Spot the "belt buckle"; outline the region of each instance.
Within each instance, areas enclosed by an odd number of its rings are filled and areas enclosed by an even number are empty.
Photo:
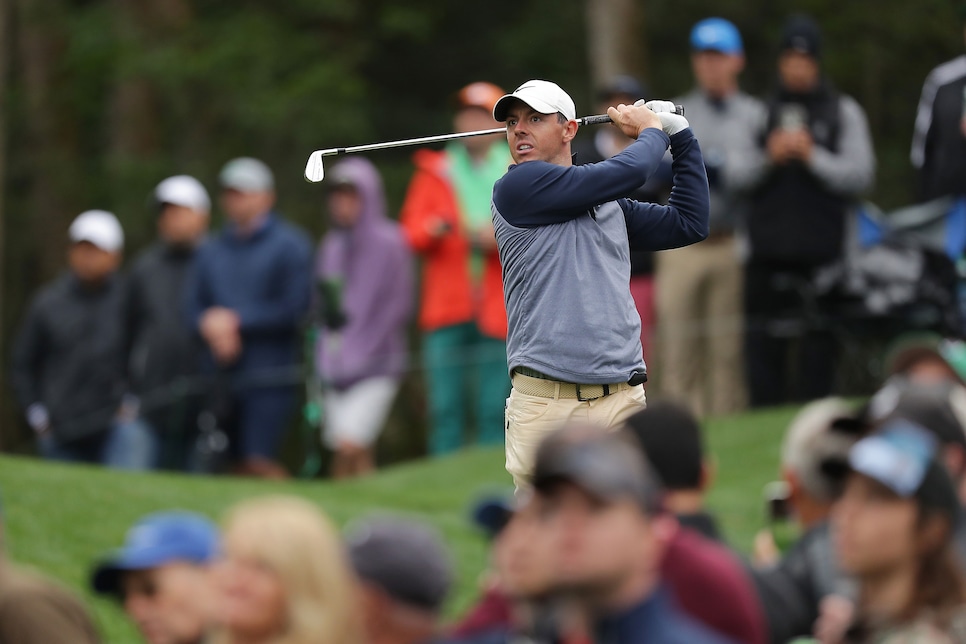
[[[577,400],[581,402],[586,402],[596,400],[604,397],[610,394],[609,385],[590,385],[593,386],[600,386],[602,390],[602,394],[598,396],[583,398],[581,390],[581,384],[575,384]]]

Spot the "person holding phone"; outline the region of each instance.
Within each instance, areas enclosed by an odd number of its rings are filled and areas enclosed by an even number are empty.
[[[746,227],[749,256],[745,269],[744,306],[746,320],[745,355],[750,403],[754,407],[774,405],[789,400],[810,400],[829,395],[832,389],[836,350],[830,334],[815,326],[815,316],[824,312],[830,304],[813,284],[818,270],[842,257],[847,212],[852,202],[872,185],[875,159],[866,116],[856,100],[838,91],[821,70],[822,38],[818,24],[804,16],[792,16],[785,25],[778,63],[779,87],[768,103],[766,120],[760,128],[758,153],[764,156],[763,172],[754,186]],[[798,378],[791,378],[788,351],[791,340],[798,340]]]

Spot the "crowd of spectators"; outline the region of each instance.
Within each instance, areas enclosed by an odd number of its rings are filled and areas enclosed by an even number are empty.
[[[318,505],[281,494],[245,500],[226,511],[220,525],[199,514],[173,509],[147,515],[129,529],[120,548],[89,564],[91,591],[115,599],[149,644],[470,643],[776,643],[966,643],[966,348],[961,341],[921,335],[894,345],[875,394],[860,402],[833,397],[836,353],[828,329],[808,324],[814,309],[832,305],[814,290],[824,269],[844,256],[851,209],[874,175],[874,156],[862,108],[823,76],[821,32],[812,20],[798,16],[783,30],[775,93],[763,102],[739,91],[737,80],[744,63],[741,37],[734,25],[719,18],[700,21],[691,35],[696,89],[680,99],[703,147],[712,201],[709,241],[642,261],[631,279],[642,321],[656,311],[657,335],[644,323],[642,345],[656,349],[663,397],[610,427],[572,417],[551,424],[511,497],[488,500],[472,514],[490,540],[490,568],[475,605],[452,621],[444,612],[455,581],[452,554],[439,532],[422,519],[387,514],[361,517],[340,532]],[[114,214],[84,211],[69,228],[68,272],[34,297],[14,346],[14,387],[43,457],[133,469],[166,468],[279,478],[288,475],[277,456],[298,394],[300,353],[308,353],[336,477],[366,474],[374,468],[372,449],[408,367],[407,327],[416,309],[414,253],[422,257],[423,287],[419,315],[431,421],[429,453],[442,456],[475,437],[482,444],[502,443],[501,409],[510,385],[505,358],[507,322],[488,194],[509,163],[505,143],[481,136],[437,151],[421,151],[399,225],[390,219],[379,174],[369,161],[354,158],[333,167],[325,200],[329,226],[314,263],[308,237],[275,212],[274,175],[256,158],[233,159],[219,173],[219,201],[228,224],[209,236],[210,196],[196,179],[179,174],[160,182],[152,195],[160,239],[121,272],[124,233]],[[715,484],[716,461],[705,449],[701,417],[753,406],[810,399],[787,428],[768,501],[772,523],[749,544],[729,543],[705,497]],[[0,643],[99,642],[98,628],[82,603],[57,583],[16,565],[0,552]],[[923,90],[913,150],[926,198],[947,198],[964,184],[940,178],[963,168],[965,63],[958,59],[933,71]],[[487,128],[502,89],[476,82],[460,91],[454,126],[463,132]],[[577,149],[587,163],[613,157],[628,145],[619,132],[601,130]],[[603,104],[645,92],[633,79],[620,78],[600,91]],[[656,200],[666,188],[659,172],[640,189]],[[305,352],[303,330],[308,320],[314,341]]]

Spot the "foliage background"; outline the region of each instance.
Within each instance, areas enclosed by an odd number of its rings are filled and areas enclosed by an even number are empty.
[[[311,149],[449,132],[453,93],[466,83],[485,78],[510,89],[529,77],[553,78],[572,93],[582,114],[592,109],[593,87],[603,81],[595,52],[622,34],[601,33],[592,16],[618,11],[616,22],[642,53],[624,61],[624,70],[646,77],[655,96],[674,96],[689,89],[688,34],[694,21],[717,14],[736,22],[745,39],[748,64],[743,85],[754,94],[766,93],[773,84],[775,53],[783,19],[796,10],[813,14],[825,28],[825,69],[839,89],[856,97],[868,112],[879,161],[878,183],[871,198],[889,209],[912,201],[914,177],[907,159],[915,108],[923,79],[932,67],[964,52],[960,3],[953,0],[855,0],[848,2],[825,0],[609,0],[464,3],[433,0],[286,0],[0,0],[0,351],[7,366],[12,336],[31,293],[62,270],[67,223],[80,211],[97,206],[115,211],[126,228],[130,257],[153,239],[153,219],[144,202],[158,180],[173,173],[193,173],[213,190],[218,169],[230,157],[244,154],[264,158],[277,173],[281,210],[316,237],[322,234],[321,188],[301,181],[302,168]],[[408,149],[371,156],[384,173],[392,212],[399,208],[410,172]],[[30,449],[5,386],[0,413],[0,448]],[[422,408],[415,402],[402,404],[393,417],[396,428],[421,426]],[[406,385],[418,395],[419,377]],[[400,454],[419,452],[411,443]]]

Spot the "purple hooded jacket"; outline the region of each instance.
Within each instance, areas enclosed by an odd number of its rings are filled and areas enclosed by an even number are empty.
[[[406,326],[412,316],[415,296],[412,258],[399,226],[387,218],[384,190],[378,171],[368,160],[358,157],[339,162],[328,175],[333,182],[350,183],[356,187],[363,203],[360,216],[352,228],[331,227],[320,243],[316,266],[317,281],[334,280],[342,283],[342,309],[347,319],[346,325],[337,331],[321,328],[317,349],[317,366],[324,383],[337,388],[345,388],[370,377],[400,375],[407,366]]]

